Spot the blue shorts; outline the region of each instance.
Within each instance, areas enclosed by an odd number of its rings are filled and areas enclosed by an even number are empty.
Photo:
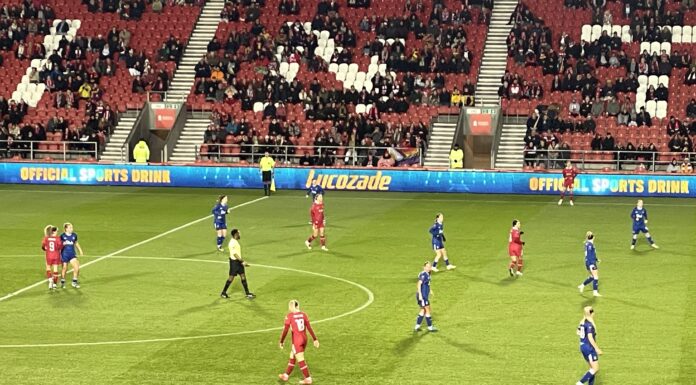
[[[61,259],[62,263],[68,263],[73,259],[78,258],[76,257],[78,256],[74,255],[69,256],[61,255]]]
[[[580,347],[581,354],[582,354],[584,359],[588,362],[597,362],[598,360],[598,356],[596,352],[592,346],[583,344]]]
[[[588,271],[597,270],[598,270],[596,263],[586,263],[586,268]]]
[[[646,226],[633,226],[633,235],[638,234],[642,232],[643,233],[648,233],[648,227]]]
[[[444,243],[441,241],[433,241],[432,246],[434,251],[440,250],[445,248]]]
[[[226,223],[221,223],[215,222],[214,224],[215,230],[220,230],[227,229]]]
[[[430,304],[427,296],[425,296],[423,297],[423,301],[420,301],[418,294],[416,294],[416,300],[417,302],[419,307],[422,308],[426,306],[429,306]]]

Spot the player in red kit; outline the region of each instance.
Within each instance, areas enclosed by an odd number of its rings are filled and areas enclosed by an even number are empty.
[[[42,248],[45,252],[46,264],[46,276],[48,280],[48,287],[50,291],[57,287],[58,275],[58,269],[61,264],[61,257],[62,243],[61,239],[57,233],[57,228],[51,225],[47,225],[44,230],[45,237],[43,239],[42,244]]]
[[[565,197],[566,191],[569,195],[569,202],[572,207],[574,204],[574,197],[573,192],[574,186],[574,182],[577,175],[577,171],[573,167],[570,161],[568,161],[565,168],[562,170],[563,180],[564,178],[563,187],[561,193],[561,197],[558,203],[559,207],[563,202]]]
[[[313,233],[305,242],[306,247],[311,250],[312,248],[311,244],[318,236],[320,239],[321,249],[324,251],[328,251],[326,244],[326,239],[324,231],[325,223],[324,218],[324,214],[323,195],[318,193],[315,198],[314,202],[310,211],[312,221]]]
[[[509,272],[510,276],[522,276],[523,260],[523,246],[525,243],[521,240],[522,230],[520,232],[521,222],[517,220],[512,220],[512,229],[510,230],[509,241],[509,254],[511,261],[509,265]]]
[[[292,329],[292,347],[288,364],[286,371],[278,376],[283,381],[287,381],[297,362],[299,366],[304,378],[299,384],[312,384],[312,379],[307,365],[304,358],[304,353],[307,343],[307,330],[315,342],[313,342],[315,348],[319,348],[319,342],[311,326],[308,318],[306,314],[300,311],[298,300],[291,300],[289,303],[289,313],[285,316],[284,326],[279,345],[283,350],[285,339],[289,330]]]

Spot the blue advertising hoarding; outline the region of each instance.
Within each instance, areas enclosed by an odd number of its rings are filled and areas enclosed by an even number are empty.
[[[306,189],[314,178],[327,190],[360,191],[427,192],[527,194],[556,194],[561,190],[562,180],[560,173],[478,171],[467,170],[456,171],[349,169],[277,168],[275,172],[275,181],[277,189]],[[79,164],[23,163],[2,162],[0,166],[0,183],[38,184],[102,185],[192,187],[231,188],[261,188],[261,179],[259,169],[252,167],[131,165]],[[687,175],[619,174],[580,174],[576,180],[576,195],[696,197],[696,176]]]

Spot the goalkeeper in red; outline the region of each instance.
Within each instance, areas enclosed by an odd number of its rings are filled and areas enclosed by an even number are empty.
[[[292,347],[286,372],[279,374],[280,381],[289,381],[289,376],[292,372],[296,364],[299,365],[303,375],[303,380],[298,383],[303,384],[312,384],[312,379],[307,365],[304,358],[304,353],[307,343],[307,330],[315,342],[313,342],[315,348],[319,348],[319,342],[310,324],[310,322],[306,314],[300,311],[298,300],[291,300],[289,303],[289,313],[285,316],[284,326],[279,345],[283,350],[285,339],[289,330],[292,329]]]
[[[578,173],[572,165],[570,161],[568,161],[565,168],[562,170],[563,180],[564,178],[563,187],[561,190],[561,197],[558,203],[559,207],[563,202],[567,192],[569,196],[569,203],[572,207],[574,204],[574,196],[573,192],[575,179]]]

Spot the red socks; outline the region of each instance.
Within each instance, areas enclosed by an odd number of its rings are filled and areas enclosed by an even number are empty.
[[[308,367],[305,361],[300,361],[299,364],[301,370],[304,377],[305,378],[310,377],[310,375]]]
[[[47,270],[46,273],[46,278],[51,278],[52,276],[52,272],[49,270]]]
[[[307,239],[307,242],[312,243],[316,238],[317,237],[311,236]]]
[[[522,271],[523,265],[523,261],[520,259],[518,259],[517,266],[517,271],[520,272]]]
[[[325,236],[321,236],[320,239],[321,246],[325,246],[326,244],[326,238]]]
[[[514,269],[516,264],[515,262],[511,261],[509,265],[509,269]]]
[[[58,275],[59,274],[55,273],[53,275],[53,280],[54,284],[57,284],[58,280]]]
[[[295,358],[294,358],[289,359],[289,360],[287,368],[285,372],[289,376],[292,372],[295,366],[295,362],[296,362]]]

